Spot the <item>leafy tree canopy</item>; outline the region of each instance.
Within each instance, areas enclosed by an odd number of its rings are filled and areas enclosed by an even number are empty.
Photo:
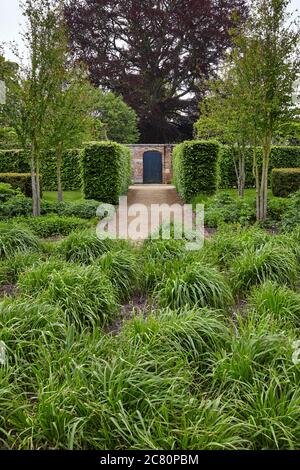
[[[138,113],[141,140],[145,142],[160,142],[175,141],[192,136],[193,123],[198,113],[198,103],[201,96],[199,85],[213,74],[224,53],[231,44],[230,29],[247,15],[246,0],[81,0],[67,0],[65,10],[65,15],[71,34],[71,48],[76,60],[82,60],[88,65],[91,79],[95,84],[124,97],[126,103]]]
[[[134,143],[138,141],[139,135],[137,125],[137,116],[134,110],[126,104],[121,96],[117,96],[111,92],[106,93],[100,89],[99,91],[97,102],[95,107],[96,111],[97,119],[99,123],[100,130],[96,136],[98,138],[105,137],[111,140],[121,143]]]

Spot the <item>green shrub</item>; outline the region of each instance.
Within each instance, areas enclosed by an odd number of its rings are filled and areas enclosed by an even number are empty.
[[[40,254],[36,253],[28,252],[17,252],[17,253],[0,262],[0,285],[7,285],[16,283],[18,279],[19,274],[31,267],[39,262],[41,258]]]
[[[13,189],[18,189],[27,197],[32,197],[32,191],[31,174],[29,173],[0,173],[0,182],[6,183],[11,185]]]
[[[80,231],[71,233],[67,239],[63,241],[60,248],[62,253],[67,261],[88,264],[94,261],[106,252],[110,250],[111,246],[111,240],[102,240],[97,237],[96,233],[94,233],[89,230]]]
[[[300,205],[300,190],[293,194],[287,199],[288,203],[288,205],[287,209],[283,215],[281,221],[281,225],[284,230],[289,231],[290,231],[297,228],[297,226],[300,226],[300,213],[299,209]]]
[[[272,191],[274,196],[281,197],[288,197],[292,193],[297,192],[300,188],[300,168],[277,168],[272,170]]]
[[[300,325],[300,294],[283,285],[283,286],[277,284],[273,282],[269,281],[254,289],[249,299],[249,308],[253,308],[259,316],[268,315],[276,320],[278,320],[283,323],[291,322],[298,326]]]
[[[38,250],[39,245],[39,240],[30,230],[25,227],[20,227],[12,225],[4,224],[0,224],[0,259],[3,259],[13,255],[17,252]]]
[[[131,294],[137,286],[138,272],[138,262],[135,253],[129,250],[124,250],[120,251],[112,251],[104,253],[96,262],[97,266],[101,267],[103,271],[111,281],[113,286],[118,292],[119,300],[128,300]]]
[[[81,219],[73,217],[66,217],[55,215],[48,215],[40,217],[18,218],[14,219],[14,224],[21,224],[29,227],[34,234],[42,238],[45,238],[53,236],[65,236],[69,234],[73,231],[85,227],[87,224],[86,220]]]
[[[265,281],[268,280],[288,285],[293,286],[295,282],[297,274],[297,266],[296,257],[292,250],[286,247],[274,244],[271,242],[257,249],[248,249],[240,256],[235,259],[232,264],[231,275],[232,285],[236,292],[244,292],[255,286],[259,285]]]
[[[80,158],[82,150],[80,149],[74,149],[63,152],[61,173],[63,190],[76,190],[81,188]],[[30,173],[29,157],[28,152],[18,149],[10,149],[6,150],[0,150],[0,173]],[[41,172],[43,184],[43,189],[51,191],[57,189],[56,164],[55,150],[49,150],[43,154],[41,160]]]
[[[291,204],[289,199],[285,198],[281,198],[277,197],[279,198],[272,198],[268,200],[268,218],[273,221],[278,222],[280,222],[282,218],[285,214],[287,210],[289,210]]]
[[[0,220],[3,219],[3,220],[8,219],[15,217],[27,217],[32,215],[32,199],[26,197],[22,195],[18,195],[11,198],[5,203],[0,205]],[[48,213],[52,213],[55,205],[49,203],[42,200],[41,205],[41,213],[43,214]]]
[[[82,161],[83,191],[86,199],[95,199],[106,203],[117,204],[120,195],[126,193],[131,180],[131,154],[128,148],[119,144],[112,142],[91,143],[83,150]]]
[[[233,188],[237,188],[237,181],[236,166],[234,165],[238,163],[238,157],[237,150],[231,147],[225,145],[221,145],[220,150],[220,156],[219,163],[220,169],[219,178],[219,188],[226,189]],[[245,151],[245,188],[253,188],[255,185],[253,174],[253,152],[251,148],[247,148]],[[261,158],[261,152],[259,149],[257,159],[260,160]]]
[[[6,202],[10,199],[20,193],[19,192],[19,191],[15,189],[9,184],[0,182],[0,202],[1,204]]]
[[[255,209],[254,205],[249,204],[249,202],[239,198],[235,198],[228,194],[224,193],[220,193],[209,199],[207,201],[205,205],[205,225],[212,228],[217,227],[225,223],[238,223],[241,225],[246,225],[255,221]]]
[[[174,182],[179,193],[186,201],[191,201],[193,197],[202,192],[212,194],[216,191],[218,180],[218,167],[219,147],[218,143],[206,141],[186,141],[176,146],[173,152],[173,160]]]
[[[48,287],[43,295],[44,298],[56,303],[60,306],[70,320],[75,322],[79,327],[86,325],[92,326],[108,324],[117,310],[117,301],[112,284],[99,267],[93,266],[66,266],[60,270],[53,270],[48,278]]]
[[[195,264],[187,268],[185,272],[172,275],[168,278],[163,280],[158,289],[158,297],[160,305],[164,307],[168,307],[176,309],[186,306],[192,307],[196,306],[201,307],[224,308],[232,303],[232,296],[231,291],[222,274],[216,269],[210,266],[206,266],[196,262]]]
[[[62,216],[70,217],[72,216],[84,219],[90,219],[96,217],[96,213],[100,203],[96,201],[92,200],[82,200],[84,201],[68,203],[64,202],[54,204],[52,210]]]

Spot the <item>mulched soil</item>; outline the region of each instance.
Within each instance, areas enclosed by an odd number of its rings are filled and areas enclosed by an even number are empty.
[[[6,296],[13,297],[17,295],[17,293],[18,289],[16,285],[10,284],[9,285],[5,285],[0,287],[0,297],[2,296]]]
[[[131,299],[129,303],[123,305],[119,314],[111,324],[104,328],[104,332],[107,334],[111,334],[115,336],[119,334],[125,321],[129,320],[142,313],[146,319],[148,314],[152,311],[154,307],[153,303],[150,303],[148,297],[138,295],[134,295]]]

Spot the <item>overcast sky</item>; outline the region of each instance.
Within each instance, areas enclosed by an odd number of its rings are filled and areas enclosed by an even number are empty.
[[[19,33],[22,28],[22,25],[24,25],[24,19],[21,14],[19,6],[19,0],[0,0],[0,43],[8,43],[14,40],[21,48],[22,44],[20,38]],[[292,6],[293,10],[300,9],[300,0],[292,0]],[[5,46],[5,56],[10,59],[13,59],[13,56],[9,50],[9,46]]]

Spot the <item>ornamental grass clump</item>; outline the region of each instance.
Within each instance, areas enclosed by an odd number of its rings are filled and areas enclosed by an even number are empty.
[[[231,271],[231,283],[233,288],[236,293],[244,293],[254,286],[257,286],[267,280],[276,282],[290,286],[294,286],[297,276],[297,259],[292,249],[278,245],[274,245],[273,243],[269,243],[258,249],[249,249],[243,254],[236,258],[232,264]]]
[[[199,365],[199,360],[203,361],[204,356],[212,351],[222,350],[230,339],[229,330],[222,312],[203,308],[196,308],[192,309],[186,308],[175,310],[168,308],[157,310],[146,318],[142,314],[126,324],[122,332],[122,336],[130,346],[148,345],[151,350],[163,350],[180,351]]]
[[[58,272],[69,266],[65,261],[55,258],[51,258],[43,262],[40,262],[38,265],[34,266],[23,273],[20,273],[18,280],[18,286],[22,292],[30,296],[37,295],[42,291],[48,288],[52,278],[53,273]]]
[[[204,265],[200,263],[196,263],[188,267],[185,271],[172,275],[164,280],[157,289],[157,293],[159,304],[164,307],[169,307],[175,309],[187,306],[192,307],[196,306],[201,307],[210,307],[220,309],[227,307],[231,304],[233,300],[231,290],[223,275],[215,268],[208,265]]]
[[[5,345],[7,354],[7,359],[9,364],[20,362],[21,365],[25,360],[32,362],[38,359],[39,355],[43,347],[49,347],[50,344],[56,344],[57,349],[65,338],[67,325],[62,310],[58,307],[43,301],[21,297],[14,300],[8,299],[4,299],[0,304],[0,339]]]
[[[246,250],[249,249],[257,249],[263,247],[270,239],[270,235],[265,231],[259,228],[255,227],[247,229],[242,229],[236,226],[230,226],[225,226],[220,229],[212,239],[209,246],[210,251],[214,253],[215,257],[218,259],[218,263],[223,267],[229,268],[234,260]]]
[[[70,320],[80,327],[89,326],[102,326],[110,322],[117,310],[118,305],[115,292],[111,282],[100,267],[92,266],[64,266],[61,270],[53,271],[50,277],[47,290],[43,294],[44,298],[59,305]]]
[[[126,250],[121,250],[119,251],[112,251],[104,253],[95,263],[95,265],[101,267],[103,271],[107,276],[118,293],[119,300],[128,300],[131,294],[137,286],[138,275],[139,271],[139,266],[137,257],[134,251]]]
[[[67,239],[63,241],[60,248],[62,253],[67,261],[72,262],[76,262],[84,264],[88,264],[92,263],[96,259],[111,249],[112,244],[111,240],[107,239],[101,240],[103,239],[98,238],[96,234],[89,230],[85,230],[83,231],[78,231],[71,233]]]
[[[35,251],[39,250],[39,241],[37,237],[26,227],[16,226],[9,224],[0,224],[0,259],[4,259],[15,254],[16,252]]]
[[[17,252],[16,254],[0,262],[0,286],[3,285],[15,284],[18,280],[18,276],[23,272],[29,269],[34,265],[40,264],[41,260],[41,256],[39,253],[31,252]]]
[[[248,300],[248,307],[256,312],[259,317],[265,316],[269,316],[279,321],[284,324],[292,322],[291,323],[298,327],[300,326],[300,294],[290,289],[284,285],[280,285],[274,282],[267,281],[257,288],[254,289]]]

